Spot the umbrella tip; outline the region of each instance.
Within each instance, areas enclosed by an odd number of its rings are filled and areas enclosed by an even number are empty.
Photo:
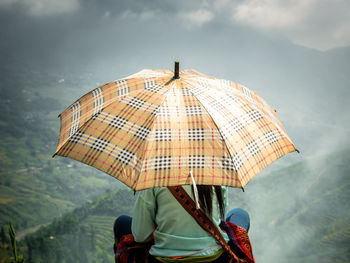
[[[174,77],[174,79],[179,79],[180,78],[179,75],[179,61],[175,61]]]

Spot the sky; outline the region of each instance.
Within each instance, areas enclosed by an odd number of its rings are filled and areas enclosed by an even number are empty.
[[[238,26],[247,26],[267,34],[275,34],[281,37],[285,37],[296,44],[319,50],[326,50],[343,46],[348,46],[350,42],[350,2],[346,0],[297,0],[293,1],[285,0],[225,0],[207,1],[203,0],[187,1],[183,0],[177,1],[168,1],[155,0],[147,1],[125,0],[120,1],[104,0],[100,1],[90,0],[0,0],[0,10],[4,16],[2,20],[12,24],[16,27],[26,27],[27,23],[40,23],[36,25],[43,28],[45,24],[52,29],[60,31],[61,26],[66,27],[65,23],[58,23],[52,28],[50,23],[60,20],[64,20],[70,24],[69,31],[81,30],[82,22],[90,27],[100,23],[114,23],[115,28],[120,28],[127,21],[137,23],[148,23],[153,20],[162,23],[164,27],[170,24],[180,27],[184,30],[197,30],[208,25],[218,23],[233,27]],[[120,30],[129,30],[125,28]]]

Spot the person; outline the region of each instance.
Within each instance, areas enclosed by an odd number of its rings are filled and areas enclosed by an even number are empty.
[[[153,240],[154,242],[149,252],[153,259],[153,262],[225,262],[224,258],[227,257],[222,248],[217,242],[212,235],[205,231],[174,197],[167,187],[158,187],[140,191],[135,204],[133,212],[133,217],[123,215],[116,219],[114,225],[114,232],[115,238],[118,242],[122,236],[126,234],[132,233],[136,242],[145,243]],[[227,234],[220,229],[219,224],[223,220],[228,203],[227,192],[227,187],[215,186],[197,185],[198,191],[198,202],[200,207],[208,216],[218,228],[226,241],[229,241]],[[250,221],[248,213],[239,207],[228,212],[225,220],[231,222],[244,228],[248,231],[250,226]],[[194,194],[192,185],[184,185],[183,187],[194,201]]]

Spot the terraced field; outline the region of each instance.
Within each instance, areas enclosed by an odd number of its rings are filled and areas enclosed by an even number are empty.
[[[0,226],[5,226],[8,221],[12,221],[17,231],[22,231],[26,229],[51,222],[54,218],[58,218],[89,200],[101,194],[107,190],[118,187],[119,183],[112,178],[84,165],[73,165],[62,158],[58,158],[57,162],[51,161],[40,167],[32,168],[34,167],[23,168],[16,170],[0,171]]]
[[[81,226],[85,227],[90,230],[90,236],[92,231],[93,232],[96,238],[96,244],[100,247],[107,251],[108,251],[109,248],[112,253],[113,242],[114,244],[113,231],[113,224],[115,219],[113,216],[99,215],[89,215],[88,217],[81,222]]]
[[[40,229],[35,233],[26,236],[19,246],[23,251],[27,251],[25,257],[27,262],[31,263],[33,262],[37,263],[46,262],[50,257],[50,262],[113,262],[113,224],[116,217],[122,214],[129,214],[132,209],[135,198],[132,191],[123,188],[107,192],[82,206],[67,214],[61,218]]]

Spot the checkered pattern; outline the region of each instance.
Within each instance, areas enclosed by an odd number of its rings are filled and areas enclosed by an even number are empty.
[[[212,100],[214,101],[210,101],[209,107],[210,107],[212,111],[218,112],[225,108],[225,107],[222,102],[223,101],[217,100]]]
[[[244,128],[244,123],[240,120],[236,118],[235,118],[219,129],[220,132],[224,140],[231,136],[232,132],[238,132]]]
[[[155,139],[154,140],[158,142],[171,141],[172,137],[172,131],[168,129],[157,129],[156,131],[155,129],[154,136]]]
[[[70,142],[79,143],[80,143],[81,137],[82,139],[83,133],[79,131],[77,132],[70,137],[69,140]]]
[[[149,113],[154,113],[158,110],[159,106],[160,105],[150,103],[142,99],[135,97],[130,96],[126,96],[120,101],[121,103],[132,107],[143,112],[145,111]]]
[[[125,149],[124,148],[116,158],[118,160],[123,163],[123,164],[128,165],[131,159],[133,158],[134,154],[131,152]]]
[[[126,80],[118,80],[116,81],[115,81],[117,93],[117,96],[120,97],[128,95],[130,91],[129,87]]]
[[[91,147],[93,149],[98,151],[103,152],[107,145],[108,145],[108,141],[105,140],[100,138],[96,138],[96,139],[93,143]]]
[[[78,130],[80,122],[81,112],[81,105],[79,101],[75,103],[71,106],[71,121],[70,132],[70,136],[74,135],[74,133]]]
[[[257,108],[257,106],[254,101],[252,94],[250,90],[244,86],[242,86],[244,95],[245,95],[246,99],[250,104],[252,107]]]
[[[283,155],[296,150],[274,110],[264,100],[251,90],[237,83],[207,76],[192,70],[184,70],[180,72],[180,79],[172,80],[173,72],[165,70],[144,70],[124,79],[110,82],[86,94],[61,114],[61,131],[56,154],[69,157],[90,165],[111,175],[136,190],[160,186],[191,184],[190,170],[198,184],[225,185],[235,187],[243,187],[261,170]]]
[[[266,133],[265,132],[263,139],[265,143],[264,142],[264,146],[267,146],[268,144],[270,145],[278,141],[278,137],[275,135],[273,131],[271,131]]]
[[[205,166],[205,156],[201,156],[189,155],[188,158],[188,164],[189,168],[193,169],[194,168],[204,168]]]
[[[204,129],[191,129],[189,130],[188,131],[188,140],[192,141],[193,140],[204,140]]]
[[[251,124],[249,123],[255,122],[263,118],[263,117],[259,111],[255,110],[250,110],[252,111],[246,112],[248,113],[244,115],[244,122],[247,124]]]
[[[161,116],[170,116],[176,114],[176,111],[179,110],[175,107],[166,107],[160,106],[157,110],[157,111],[156,115]]]
[[[260,148],[256,142],[254,141],[250,142],[249,144],[247,144],[246,148],[247,148],[249,152],[249,156],[253,156],[260,152],[261,149]]]
[[[198,84],[192,88],[190,89],[192,90],[190,90],[193,95],[193,96],[197,96],[201,94],[205,93],[205,87],[202,86]]]
[[[187,116],[194,116],[203,115],[203,108],[201,106],[197,105],[193,106],[188,106],[185,108]]]
[[[171,164],[173,160],[172,156],[156,156],[154,160],[154,169],[157,170],[165,169],[169,169],[170,166],[171,168]]]
[[[134,97],[129,101],[128,105],[135,108],[136,109],[138,109],[146,102],[136,97]]]
[[[155,80],[156,79],[145,79],[144,82],[144,86],[145,90],[148,90],[152,92],[156,92],[155,93],[162,89],[162,87],[158,85],[157,84]]]
[[[150,129],[146,127],[142,127],[142,126],[136,131],[135,136],[143,140],[145,140],[150,132]]]
[[[206,129],[186,130],[182,130],[174,129],[172,130],[152,130],[147,138],[147,142],[174,141],[172,142],[187,141],[206,140],[208,141],[213,139],[214,138],[219,140],[221,139],[221,135],[219,131],[220,130]]]
[[[93,99],[93,114],[94,116],[99,113],[103,109],[104,101],[103,93],[101,88],[100,87],[92,91]]]
[[[118,129],[122,129],[127,121],[127,120],[123,118],[118,116],[114,116],[113,119],[107,124]],[[103,122],[102,116],[100,116],[100,121]]]
[[[198,116],[207,114],[201,106],[197,105],[195,106],[178,107],[176,106],[163,106],[159,107],[156,114],[159,116],[173,116],[177,115],[182,116],[184,115],[189,116]]]

